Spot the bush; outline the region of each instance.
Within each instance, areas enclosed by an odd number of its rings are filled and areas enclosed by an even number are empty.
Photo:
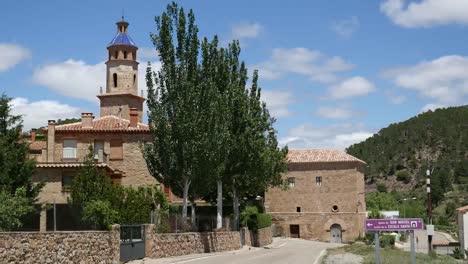
[[[405,183],[406,184],[410,182],[411,181],[411,177],[410,173],[407,169],[403,169],[396,172],[396,176],[398,181],[401,181]]]
[[[453,252],[452,256],[456,259],[464,259],[464,255],[462,250],[458,247],[454,249]]]
[[[380,246],[383,248],[393,247],[395,243],[395,236],[391,235],[382,235],[380,239]]]
[[[381,183],[378,183],[377,186],[377,191],[380,192],[386,193],[387,192],[387,188],[385,184]]]
[[[257,228],[259,229],[268,227],[272,225],[272,220],[271,215],[263,213],[257,215]]]
[[[240,216],[241,220],[241,225],[245,227],[247,226],[249,229],[255,231],[262,228],[268,227],[272,225],[272,222],[271,215],[263,213],[259,213],[257,207],[255,206],[248,206],[241,212]]]
[[[87,203],[83,209],[83,213],[82,220],[91,224],[97,229],[103,230],[105,229],[110,230],[111,224],[118,223],[119,219],[119,215],[116,210],[112,209],[111,205],[108,201],[94,200]]]

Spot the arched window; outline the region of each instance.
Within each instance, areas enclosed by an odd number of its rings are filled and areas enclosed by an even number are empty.
[[[137,83],[136,82],[136,74],[134,74],[133,79],[133,84]]]
[[[114,57],[116,58],[114,59],[118,59],[118,51],[115,51]]]
[[[113,77],[114,87],[117,87],[117,74],[115,73],[114,72]]]
[[[127,51],[124,51],[124,59],[127,59]]]

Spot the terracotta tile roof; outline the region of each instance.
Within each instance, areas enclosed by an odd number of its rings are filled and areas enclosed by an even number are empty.
[[[83,132],[89,131],[90,132],[118,132],[116,131],[123,132],[149,132],[149,126],[142,123],[138,123],[137,127],[130,127],[130,120],[120,118],[115,116],[110,115],[99,118],[93,120],[93,127],[87,127],[83,128],[81,122],[71,123],[70,124],[58,125],[55,127],[55,131],[61,131],[68,132],[66,131],[74,132],[78,132],[82,131]]]
[[[46,162],[42,163],[36,163],[36,167],[39,168],[77,168],[81,167],[85,164],[81,162]],[[123,174],[123,172],[117,169],[112,168],[112,167],[105,163],[98,163],[97,162],[96,167],[100,168],[104,168],[112,172],[113,173],[119,174]]]
[[[304,163],[325,162],[359,162],[365,164],[365,162],[350,155],[344,152],[345,151],[326,149],[311,149],[307,150],[289,150],[287,157],[288,161],[292,163]]]
[[[30,143],[29,148],[31,150],[41,150],[47,147],[47,142],[45,141],[37,141]]]
[[[468,205],[461,207],[456,209],[457,211],[462,212],[468,211]]]

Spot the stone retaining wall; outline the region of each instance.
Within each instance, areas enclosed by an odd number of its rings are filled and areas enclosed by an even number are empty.
[[[241,249],[240,232],[215,232],[193,233],[179,233],[161,234],[155,233],[154,225],[145,225],[145,235],[146,239],[145,250],[146,257],[153,258],[159,258],[199,253],[218,252],[236,250]]]
[[[62,232],[46,232],[42,233],[36,232],[0,232],[0,263],[101,263],[119,263],[120,249],[119,226],[117,225],[112,227],[112,231],[84,231]]]

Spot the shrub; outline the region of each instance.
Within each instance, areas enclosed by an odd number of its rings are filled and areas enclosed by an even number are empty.
[[[246,206],[242,212],[240,214],[240,221],[242,226],[245,227],[249,227],[250,230],[249,222],[250,223],[252,223],[254,217],[255,219],[258,214],[258,208],[255,206]]]
[[[263,213],[257,215],[257,228],[259,229],[271,226],[272,224],[272,220],[271,215]]]
[[[453,252],[452,256],[457,259],[463,259],[466,257],[463,255],[463,251],[459,250],[461,249],[457,247],[457,248],[454,249]]]
[[[249,229],[255,231],[259,229],[271,226],[272,222],[271,215],[263,213],[259,213],[257,207],[255,206],[248,206],[241,212],[240,216],[241,220],[241,225],[245,227],[247,226]]]
[[[395,236],[391,235],[382,235],[380,239],[380,246],[383,248],[393,247],[395,243]]]
[[[387,192],[387,188],[385,184],[381,183],[378,183],[377,186],[377,191],[380,192],[386,193]]]
[[[87,203],[83,209],[83,213],[82,220],[91,224],[95,226],[96,229],[102,229],[100,230],[106,229],[110,230],[111,225],[118,222],[119,218],[119,214],[116,210],[112,209],[111,205],[108,201],[94,200]]]
[[[396,176],[398,181],[401,181],[407,184],[408,183],[411,181],[411,177],[410,173],[407,169],[403,169],[396,172]]]

